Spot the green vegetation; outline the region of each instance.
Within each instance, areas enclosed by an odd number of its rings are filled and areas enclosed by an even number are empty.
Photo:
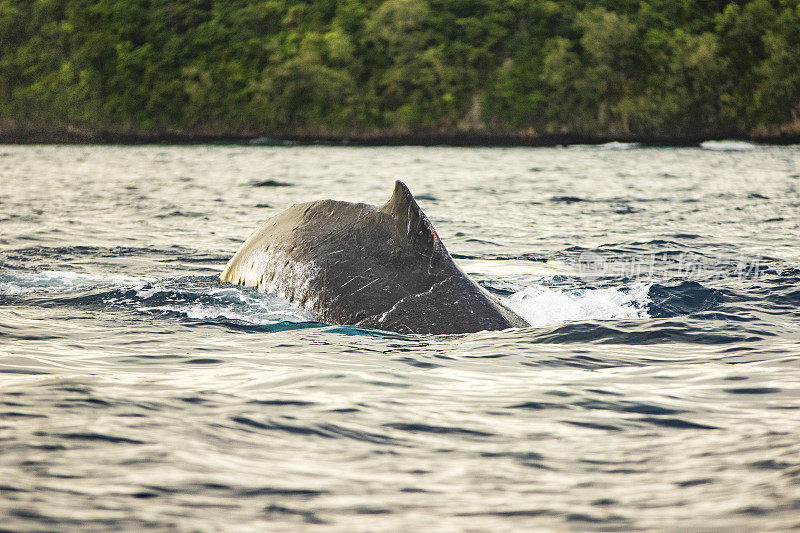
[[[608,136],[765,135],[800,134],[800,0],[759,0],[732,2],[709,0],[317,0],[0,0],[0,126],[57,127],[129,133],[180,132],[190,135],[329,135],[364,136],[423,132],[534,135],[562,133]]]

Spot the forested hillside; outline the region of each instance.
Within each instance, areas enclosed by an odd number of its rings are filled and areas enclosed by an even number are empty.
[[[605,1],[491,0],[96,0],[0,0],[0,130],[53,130],[154,135],[167,132],[180,136],[302,135],[363,137],[427,132],[535,136],[560,133],[609,137],[754,136],[800,135],[800,1],[626,0]]]

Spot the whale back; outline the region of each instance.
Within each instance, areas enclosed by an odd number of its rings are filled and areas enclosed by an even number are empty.
[[[297,204],[268,220],[246,240],[220,275],[220,280],[258,288],[262,292],[276,293],[316,314],[323,321],[336,324],[347,324],[406,333],[453,333],[521,327],[527,324],[468,277],[454,262],[429,221],[405,185],[398,180],[390,200],[382,206],[327,200]]]

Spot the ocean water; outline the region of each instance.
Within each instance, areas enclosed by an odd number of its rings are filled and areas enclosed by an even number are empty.
[[[483,531],[786,530],[800,527],[800,147],[771,147],[717,141],[697,148],[658,149],[622,144],[543,149],[184,146],[0,146],[0,518],[0,530],[7,531]],[[531,323],[531,328],[450,336],[408,336],[319,323],[313,315],[275,296],[220,283],[216,277],[242,241],[266,219],[293,203],[326,198],[381,204],[389,198],[395,178],[405,180],[456,260],[467,272]]]

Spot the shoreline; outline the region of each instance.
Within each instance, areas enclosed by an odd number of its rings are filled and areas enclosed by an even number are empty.
[[[732,132],[720,132],[705,135],[665,136],[632,135],[616,136],[577,134],[518,135],[469,132],[445,133],[423,132],[394,134],[352,135],[267,134],[251,133],[240,133],[236,134],[181,131],[144,132],[119,132],[104,130],[86,130],[68,127],[48,130],[41,128],[13,128],[5,129],[0,127],[0,144],[15,145],[80,145],[85,144],[108,145],[135,145],[154,144],[177,145],[210,144],[227,144],[249,146],[399,146],[503,147],[552,147],[568,145],[598,145],[616,142],[637,144],[650,147],[685,147],[698,146],[701,142],[726,140],[768,145],[787,145],[800,144],[800,133],[776,135],[745,135]]]

